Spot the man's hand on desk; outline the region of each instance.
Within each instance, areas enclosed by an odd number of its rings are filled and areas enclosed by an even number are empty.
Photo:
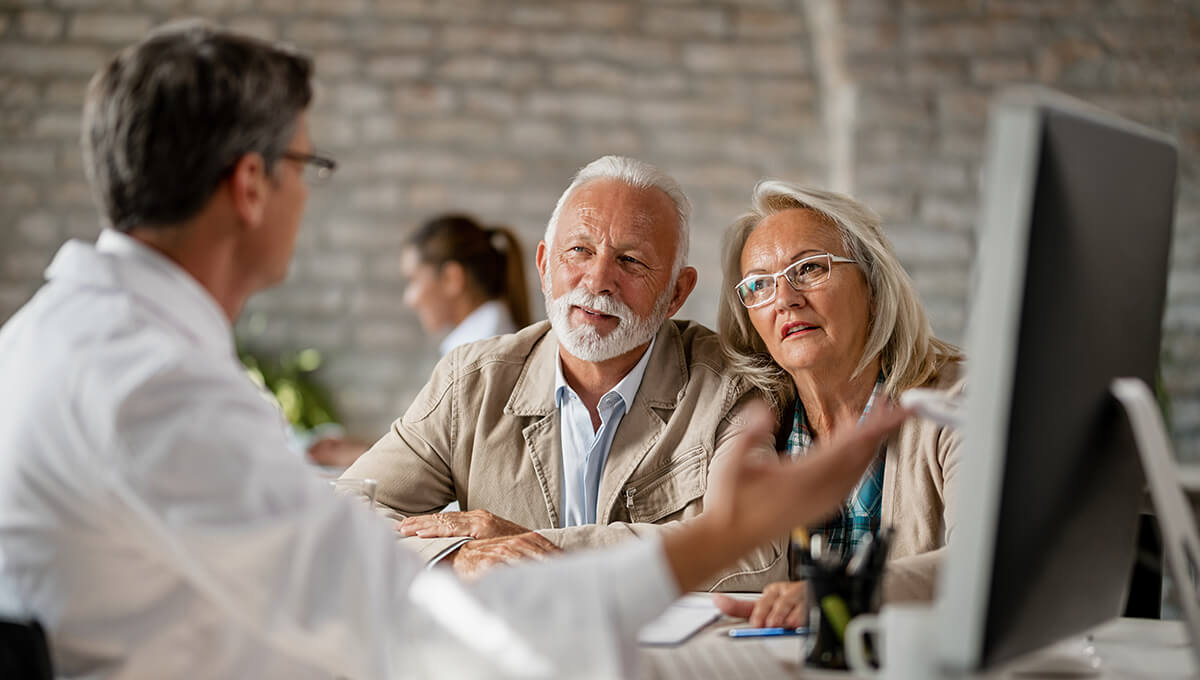
[[[450,537],[469,537],[477,539],[488,539],[527,534],[530,530],[484,510],[471,510],[460,512],[446,512],[408,517],[397,523],[397,529],[401,535],[425,538]]]
[[[533,559],[541,560],[562,550],[536,532],[526,532],[519,535],[468,541],[441,561],[450,565],[461,578],[475,578],[489,568]]]
[[[802,626],[807,622],[808,615],[806,603],[807,589],[807,582],[774,582],[765,587],[760,598],[754,601],[737,599],[721,594],[714,594],[713,602],[723,613],[730,616],[749,619],[750,627],[777,627],[794,628]]]

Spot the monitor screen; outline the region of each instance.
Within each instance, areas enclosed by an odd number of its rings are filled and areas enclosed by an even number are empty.
[[[1159,353],[1176,185],[1177,151],[1167,137],[1056,94],[1036,89],[1018,89],[997,96],[990,114],[977,280],[968,339],[968,379],[958,521],[941,576],[937,614],[939,657],[951,668],[967,671],[991,667],[1084,630],[1121,614],[1131,571],[1144,484],[1128,421],[1108,390],[1114,377],[1137,377],[1154,386]]]

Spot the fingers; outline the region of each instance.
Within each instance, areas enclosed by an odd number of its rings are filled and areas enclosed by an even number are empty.
[[[746,420],[746,426],[744,431],[753,434],[772,433],[775,426],[775,418],[770,408],[764,402],[756,402],[748,407],[744,413]]]
[[[744,409],[742,426],[730,443],[729,450],[716,458],[710,470],[708,488],[705,493],[704,512],[715,522],[722,525],[737,524],[739,517],[738,506],[746,502],[745,491],[747,481],[762,473],[766,463],[778,465],[773,456],[756,457],[753,452],[767,442],[774,441],[774,417],[771,410],[762,402],[755,402]]]
[[[550,541],[541,535],[535,532],[528,532],[510,537],[505,540],[511,541],[513,545],[517,546],[531,556],[539,556],[563,552],[560,548]]]
[[[506,557],[489,552],[472,552],[468,550],[464,550],[465,546],[458,551],[452,566],[456,574],[465,579],[472,579],[477,578],[489,569],[510,563]]]
[[[744,412],[745,425],[736,437],[732,451],[733,458],[744,460],[754,448],[756,442],[761,440],[765,436],[774,439],[775,420],[771,409],[763,402],[757,402],[750,405]]]
[[[523,558],[542,560],[547,556],[562,551],[558,547],[543,537],[535,533],[528,533],[509,538],[509,547]]]
[[[471,511],[437,513],[411,517],[400,523],[399,530],[402,535],[425,538],[465,536],[480,539],[486,539],[518,535],[530,530],[484,510],[469,510]]]
[[[885,436],[893,431],[908,418],[915,414],[912,409],[902,407],[889,399],[872,407],[871,411],[852,433],[869,442],[877,442]]]
[[[454,557],[453,568],[461,577],[475,577],[490,568],[530,560],[543,560],[552,555],[563,551],[539,534],[529,532],[512,536],[490,539],[482,539],[469,542],[460,547]]]
[[[778,594],[771,607],[766,613],[763,625],[767,627],[787,627],[792,628],[800,626],[806,618],[806,606],[807,584],[803,582],[788,583],[772,584],[778,586]]]
[[[860,427],[834,435],[829,441],[819,444],[801,460],[789,462],[780,473],[785,477],[793,498],[803,499],[788,506],[777,518],[791,522],[777,528],[784,531],[790,526],[804,526],[818,520],[837,507],[858,481],[875,456],[884,436],[895,430],[911,415],[911,411],[886,403],[876,405]]]
[[[719,457],[720,465],[736,467],[738,462],[749,458],[749,454],[764,437],[773,440],[775,423],[772,411],[762,402],[756,402],[749,405],[742,414],[744,419],[742,425],[732,442],[729,452]]]
[[[751,627],[765,627],[765,623],[766,617],[773,607],[778,596],[778,592],[769,586],[764,589],[762,596],[755,603],[749,619],[749,623]]]
[[[473,533],[473,519],[468,512],[450,512],[448,513],[436,513],[409,517],[401,521],[398,526],[399,532],[404,536],[417,536],[422,538],[445,537],[476,537]]]
[[[732,617],[741,618],[749,618],[754,608],[755,602],[748,600],[741,600],[730,597],[726,595],[717,593],[713,595],[713,604],[724,614]]]

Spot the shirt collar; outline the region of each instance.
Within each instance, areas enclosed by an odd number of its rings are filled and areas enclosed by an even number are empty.
[[[795,403],[793,426],[787,442],[787,449],[789,454],[798,454],[811,447],[814,441],[811,430],[808,425],[805,411],[801,402],[798,398]],[[860,417],[859,424],[869,414],[878,396],[883,390],[885,382],[885,375],[880,371],[872,391]]]
[[[652,337],[650,343],[635,366],[611,389],[604,396],[615,393],[620,397],[627,409],[636,396],[645,373],[657,337]],[[568,391],[574,392],[567,383],[563,374],[561,354],[556,354],[555,393],[556,406],[561,407]]]
[[[459,345],[511,331],[515,328],[506,304],[494,299],[486,301],[465,317],[441,342],[439,348],[443,356]]]
[[[60,249],[46,271],[46,279],[72,282],[93,287],[121,289],[128,292],[206,349],[228,356],[235,355],[231,324],[220,306],[208,291],[188,273],[168,258],[133,238],[117,231],[105,229],[93,245],[77,240],[69,241]]]

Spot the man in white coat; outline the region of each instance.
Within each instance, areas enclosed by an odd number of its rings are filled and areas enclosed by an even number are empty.
[[[58,674],[102,678],[377,678],[457,675],[625,676],[632,672],[634,632],[677,596],[773,535],[813,520],[841,500],[869,461],[876,441],[903,416],[893,411],[797,465],[768,464],[735,454],[703,519],[679,532],[620,548],[502,569],[469,586],[398,547],[387,523],[348,499],[336,497],[289,454],[281,417],[244,376],[234,352],[231,326],[250,294],[283,280],[311,181],[327,178],[336,165],[314,153],[305,116],[311,95],[309,58],[199,22],[160,28],[104,66],[88,87],[83,138],[86,171],[107,223],[96,243],[67,242],[47,269],[48,282],[0,333],[0,615],[38,619],[46,629]],[[758,431],[771,427],[770,417],[759,414]]]

